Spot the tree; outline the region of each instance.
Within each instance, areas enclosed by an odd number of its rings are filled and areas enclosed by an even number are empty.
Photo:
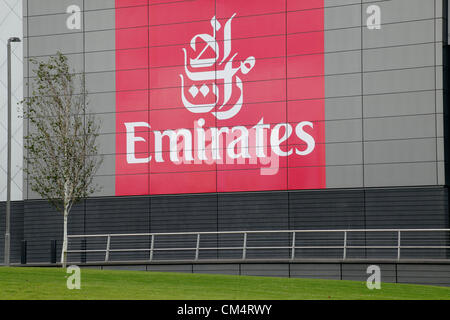
[[[61,259],[62,266],[66,268],[68,243],[67,234],[67,222],[72,206],[97,190],[99,188],[92,184],[92,180],[102,161],[101,157],[97,155],[98,149],[96,141],[99,128],[94,115],[85,113],[87,102],[87,94],[84,89],[84,74],[78,75],[70,71],[67,57],[59,52],[54,56],[50,57],[46,62],[30,59],[31,63],[36,67],[33,71],[35,76],[31,82],[32,92],[29,97],[24,99],[24,116],[30,122],[30,132],[25,137],[26,161],[27,165],[24,170],[27,174],[31,189],[45,199],[58,211],[63,214],[64,232]],[[79,82],[78,93],[77,92],[77,78]]]

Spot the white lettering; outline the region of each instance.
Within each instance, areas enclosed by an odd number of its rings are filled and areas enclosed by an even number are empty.
[[[150,156],[147,158],[136,158],[135,149],[135,142],[143,142],[147,141],[142,137],[135,136],[135,127],[144,127],[151,128],[149,124],[145,122],[136,122],[134,123],[125,123],[126,130],[127,150],[127,163],[131,164],[146,163],[150,162],[152,157]]]
[[[307,147],[304,151],[300,151],[296,148],[296,154],[301,156],[305,156],[310,154],[310,153],[314,151],[315,147],[315,141],[313,137],[302,129],[306,126],[313,128],[313,123],[305,121],[300,123],[296,126],[296,133],[297,137],[307,143]]]
[[[271,136],[271,145],[273,152],[279,156],[289,156],[293,153],[292,149],[286,152],[281,150],[279,145],[286,141],[287,141],[292,133],[292,126],[289,124],[281,123],[283,124],[277,124],[272,131]],[[285,129],[285,131],[284,135],[280,138],[280,130],[283,126]]]

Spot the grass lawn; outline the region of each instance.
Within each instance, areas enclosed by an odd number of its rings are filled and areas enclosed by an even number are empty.
[[[66,273],[64,269],[46,268],[0,268],[0,300],[14,299],[39,300],[53,299],[62,300],[89,299],[104,300],[117,299],[121,300],[126,299],[194,300],[198,299],[215,300],[250,299],[254,300],[263,299],[285,300],[292,299],[312,299],[316,300],[343,299],[357,300],[362,299],[399,299],[403,300],[420,299],[445,299],[450,300],[450,287],[440,287],[383,283],[380,290],[368,290],[364,282],[328,280],[296,279],[194,274],[164,273],[137,271],[114,271],[81,269],[81,290],[68,290],[66,286]]]

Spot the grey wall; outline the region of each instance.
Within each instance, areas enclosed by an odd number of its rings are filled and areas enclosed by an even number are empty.
[[[128,197],[102,197],[89,199],[74,208],[69,218],[69,234],[86,234],[208,231],[328,229],[419,228],[449,228],[448,201],[448,189],[441,187],[410,188],[273,192],[193,195]],[[21,203],[22,209],[12,212],[23,212],[23,238],[28,241],[28,262],[50,262],[50,240],[58,240],[58,255],[61,247],[62,233],[62,217],[41,200],[28,200]],[[249,237],[249,246],[263,246],[269,244],[279,246],[288,246],[292,243],[290,237],[278,234],[262,237]],[[229,236],[202,238],[201,247],[236,246],[242,245],[242,237]],[[305,250],[297,249],[296,258],[342,258],[342,250]],[[150,248],[150,240],[146,237],[113,240],[112,248]],[[289,258],[289,250],[249,250],[248,258]],[[159,238],[158,245],[175,247],[194,246],[196,238],[183,236],[176,239]],[[202,251],[200,259],[224,258],[229,259],[241,258],[242,252],[230,251]],[[363,237],[349,238],[351,245],[392,245],[391,238],[380,243],[380,238]],[[158,253],[154,258],[159,260],[174,259],[192,259],[193,252],[171,252],[166,254]],[[414,252],[409,258],[442,258],[449,254],[442,251],[425,250]],[[148,253],[111,254],[111,260],[142,260],[148,258]],[[348,252],[348,258],[380,258],[380,251],[369,252],[353,249]],[[308,241],[317,240],[316,244],[327,240],[328,245],[342,245],[342,237],[333,235],[325,239],[317,235],[317,239],[310,236]],[[97,241],[89,240],[85,245],[90,249],[104,249],[106,244],[104,239]],[[86,262],[104,260],[104,254],[88,253]],[[381,257],[396,258],[396,250],[383,252]],[[70,249],[82,248],[83,243],[74,241]],[[441,245],[445,244],[448,238],[433,237]],[[77,254],[70,257],[74,261],[80,261],[81,256]],[[417,243],[417,239],[408,239],[408,244]],[[297,241],[301,244],[302,239],[299,234]]]
[[[325,0],[325,75],[326,179],[328,188],[382,187],[440,185],[445,185],[444,146],[443,41],[443,0],[395,0],[385,1],[337,0]],[[100,141],[104,162],[94,181],[104,187],[96,196],[114,196],[115,176],[115,0],[94,1],[78,0],[24,0],[24,28],[26,35],[25,56],[45,58],[59,50],[68,55],[75,71],[87,73],[87,89],[90,94],[90,105],[87,111],[97,114],[102,123]],[[70,31],[65,27],[66,9],[69,4],[78,4],[83,10],[83,30]],[[382,14],[382,30],[367,30],[366,25],[366,8],[372,4],[380,6]],[[27,188],[26,199],[38,198]],[[30,66],[26,64],[25,69],[29,72]]]
[[[0,0],[0,44],[2,49],[0,51],[0,201],[5,201],[7,197],[7,188],[6,184],[7,174],[7,127],[8,129],[7,106],[7,42],[10,37],[23,37],[22,28],[22,1],[10,1]],[[11,144],[12,152],[11,156],[12,162],[11,170],[12,174],[11,195],[11,200],[22,200],[23,175],[22,171],[23,157],[23,120],[21,111],[17,104],[22,100],[23,86],[23,42],[20,43],[12,43],[11,50],[12,53],[11,58],[11,107],[11,131],[12,137]]]
[[[11,262],[20,262],[21,247],[21,243],[24,237],[24,211],[24,205],[23,201],[16,201],[11,203],[11,221],[10,230],[11,240],[10,247],[11,251],[10,256]],[[5,219],[3,218],[0,221],[0,264],[2,264],[4,260],[4,251]],[[4,217],[4,213],[6,210],[6,202],[0,202],[0,213],[2,217]]]
[[[142,232],[164,232],[281,229],[392,228],[449,228],[448,201],[444,162],[444,127],[443,38],[443,0],[393,0],[387,1],[325,0],[325,106],[327,191],[267,192],[145,197],[113,197],[115,188],[115,0],[24,0],[25,56],[43,59],[59,50],[67,54],[76,72],[86,72],[90,103],[87,111],[97,114],[102,122],[100,140],[104,163],[95,179],[104,189],[74,209],[69,221],[71,234]],[[23,238],[29,242],[29,262],[48,262],[50,241],[62,238],[61,217],[29,190],[25,177],[26,200],[23,204]],[[83,10],[82,31],[70,31],[65,27],[66,9],[69,4],[78,4]],[[365,25],[367,7],[370,3],[380,5],[382,12],[382,30],[368,30]],[[201,258],[234,258],[236,252],[211,252]],[[236,238],[207,238],[211,244],[234,243]],[[75,244],[95,249],[105,245],[101,241]],[[149,246],[149,239],[130,239],[142,247]],[[248,253],[256,258],[275,254],[271,252]],[[115,256],[121,259],[141,258],[142,254]],[[277,244],[289,244],[289,237],[277,237]],[[85,258],[89,261],[98,259],[101,255],[91,253]],[[159,258],[180,258],[184,255],[163,255]],[[181,238],[173,246],[193,240]],[[25,63],[25,77],[30,73],[30,65]],[[314,257],[315,253],[299,252],[303,256]],[[264,243],[264,239],[254,239],[255,243]],[[333,257],[338,253],[330,251],[328,256]]]
[[[115,63],[115,1],[55,0],[38,1],[34,0],[24,0],[24,32],[26,36],[25,57],[39,60],[45,59],[59,51],[66,55],[75,73],[86,73],[86,88],[89,93],[88,102],[86,109],[86,114],[95,114],[101,125],[99,141],[100,148],[99,152],[105,159],[94,180],[95,184],[101,185],[102,191],[96,195],[114,195],[115,179],[113,175],[115,170]],[[78,5],[82,11],[82,30],[69,30],[66,26],[66,19],[70,16],[66,12],[66,8],[70,5]],[[29,187],[25,175],[24,180],[25,198],[39,198]],[[33,75],[32,66],[25,58],[26,77]],[[30,125],[25,120],[24,131],[28,132]],[[26,85],[24,94],[28,97],[30,88]],[[28,79],[32,81],[32,76]]]
[[[330,262],[328,263],[232,263],[212,264],[202,263],[173,265],[169,264],[138,265],[130,266],[114,266],[110,265],[100,266],[89,266],[92,268],[106,270],[128,270],[162,272],[179,272],[188,273],[223,274],[253,276],[261,276],[303,278],[362,281],[363,282],[367,281],[367,269],[370,264],[358,263],[336,263]],[[381,271],[381,281],[384,283],[402,283],[443,286],[450,286],[450,265],[445,263],[440,264],[402,263],[385,263],[381,264],[377,263]]]
[[[442,1],[426,0],[358,1],[338,1],[328,0],[325,21],[326,38],[325,47],[326,99],[327,187],[367,187],[429,185],[444,184],[443,101],[442,66],[442,22]],[[382,30],[370,30],[366,28],[366,8],[372,4],[380,5],[382,16]]]

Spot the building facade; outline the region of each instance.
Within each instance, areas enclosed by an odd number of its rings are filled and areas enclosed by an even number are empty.
[[[69,220],[70,234],[259,230],[408,228],[449,228],[448,199],[446,81],[447,11],[446,0],[402,0],[380,1],[341,0],[294,0],[272,1],[197,0],[193,1],[113,0],[25,0],[23,4],[25,43],[24,80],[32,80],[33,74],[28,58],[45,59],[59,51],[67,55],[75,73],[86,73],[86,88],[89,93],[85,112],[94,114],[101,122],[99,145],[103,163],[94,180],[102,189],[74,208]],[[24,175],[24,200],[14,203],[15,259],[20,257],[20,239],[28,241],[28,262],[48,262],[50,241],[62,239],[62,217],[31,191]],[[233,253],[211,252],[207,257],[233,257]],[[136,259],[140,253],[120,255],[116,259]],[[265,258],[269,252],[258,252],[253,257]],[[98,255],[89,253],[84,260],[95,260]],[[23,128],[30,130],[26,119]],[[31,94],[27,86],[23,94]],[[83,243],[94,248],[98,244]]]
[[[0,201],[6,201],[7,153],[7,61],[7,42],[10,37],[18,37],[22,38],[23,34],[22,19],[22,0],[2,0],[0,3],[0,44],[2,48],[0,51],[0,182]],[[11,200],[22,200],[23,176],[22,170],[23,156],[23,121],[19,103],[22,99],[23,95],[23,43],[15,43],[12,47],[12,108],[12,140],[11,144],[12,150],[12,172],[11,195]]]

